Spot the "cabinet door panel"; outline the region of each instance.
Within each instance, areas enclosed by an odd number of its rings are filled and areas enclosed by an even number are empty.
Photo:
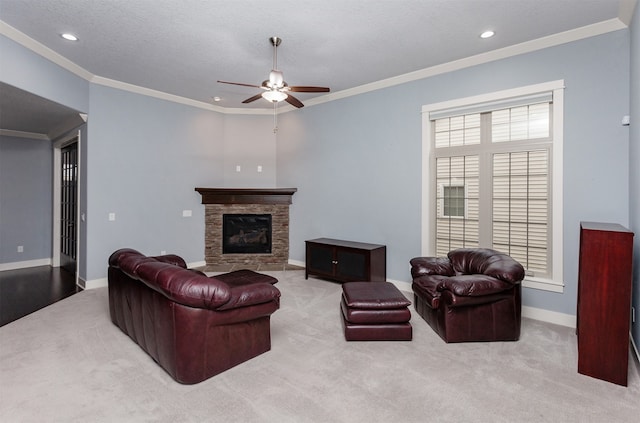
[[[308,249],[309,258],[309,262],[308,266],[310,270],[332,276],[334,268],[333,259],[333,247],[327,247],[319,245],[314,245]]]
[[[368,280],[366,260],[366,255],[361,252],[350,251],[346,250],[337,250],[337,266],[336,273],[341,279],[356,280],[364,281]]]

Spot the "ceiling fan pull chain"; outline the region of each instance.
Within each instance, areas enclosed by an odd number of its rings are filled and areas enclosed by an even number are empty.
[[[274,111],[273,115],[274,117],[274,121],[273,126],[274,124],[273,133],[276,134],[278,130],[277,123],[277,108],[278,102],[275,102],[273,103],[274,107]]]

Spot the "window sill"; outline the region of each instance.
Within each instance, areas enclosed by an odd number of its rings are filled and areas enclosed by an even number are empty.
[[[549,279],[530,277],[525,277],[522,283],[523,287],[553,292],[560,293],[564,293],[564,283],[554,281]]]

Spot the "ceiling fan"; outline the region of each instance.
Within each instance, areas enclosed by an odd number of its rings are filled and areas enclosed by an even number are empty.
[[[305,92],[310,93],[325,92],[329,92],[330,88],[325,87],[305,86],[289,86],[284,80],[282,71],[278,70],[277,63],[277,47],[281,44],[282,39],[278,37],[270,37],[269,39],[274,48],[273,59],[273,68],[269,74],[269,79],[264,81],[259,85],[223,81],[217,80],[218,83],[260,88],[264,91],[243,101],[244,104],[250,103],[261,98],[263,98],[273,103],[284,101],[298,108],[304,107],[302,102],[290,94],[292,92]]]

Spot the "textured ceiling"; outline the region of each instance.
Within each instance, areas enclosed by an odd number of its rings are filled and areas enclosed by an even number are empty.
[[[83,68],[93,75],[203,102],[209,102],[216,95],[222,99],[217,105],[230,108],[266,108],[270,105],[261,99],[245,106],[240,102],[260,91],[252,88],[216,84],[217,79],[258,85],[267,78],[272,66],[272,48],[267,38],[277,35],[284,40],[278,50],[278,65],[289,85],[308,85],[327,86],[336,92],[581,27],[618,18],[621,0],[242,0],[0,0],[0,20]],[[67,31],[77,34],[79,41],[71,44],[58,35]],[[496,36],[487,40],[479,39],[479,33],[488,28],[495,30]],[[303,102],[321,94],[298,93],[297,97]]]

